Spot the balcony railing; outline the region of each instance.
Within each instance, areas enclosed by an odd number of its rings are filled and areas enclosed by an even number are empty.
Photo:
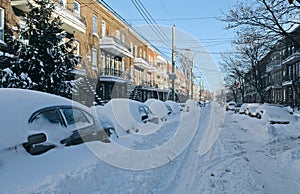
[[[116,56],[123,57],[128,57],[133,58],[133,56],[129,46],[125,44],[118,39],[114,37],[111,37],[107,36],[100,39],[100,49],[110,53]]]
[[[66,31],[72,34],[75,32],[77,33],[82,32],[80,33],[85,33],[86,31],[86,23],[85,18],[63,6],[57,3],[55,4],[54,17],[59,16],[61,19],[62,23],[63,23],[61,27]],[[28,2],[34,5],[35,6],[37,6],[33,0],[11,0],[11,6],[15,7],[24,12],[29,12],[30,10],[29,5],[28,7]]]
[[[110,76],[123,77],[123,71],[117,70],[118,69],[108,68],[102,68],[100,71],[100,75],[103,76],[107,76],[105,75]]]
[[[296,51],[290,55],[283,59],[282,64],[285,65],[292,64],[300,60],[300,50],[298,50]]]
[[[78,33],[86,33],[86,19],[82,16],[67,8],[61,5],[57,4],[55,7],[54,13],[61,18],[63,25],[62,23],[62,28],[68,32],[72,34],[75,32]]]
[[[268,64],[267,64],[266,68],[266,72],[270,72],[274,70],[280,69],[282,65],[280,61],[279,60],[275,60],[273,61]]]

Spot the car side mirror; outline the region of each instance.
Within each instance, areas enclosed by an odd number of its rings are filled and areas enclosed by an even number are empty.
[[[144,123],[146,123],[149,117],[147,116],[149,115],[143,115],[142,114],[141,119]]]
[[[44,142],[47,140],[46,134],[42,133],[37,133],[39,134],[35,134],[28,136],[27,141],[28,139],[28,143],[32,144],[36,144]]]

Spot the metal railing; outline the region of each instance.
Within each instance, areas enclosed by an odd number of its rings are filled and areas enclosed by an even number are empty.
[[[111,68],[101,68],[100,71],[100,75],[103,76],[107,75],[110,76],[123,77],[123,74],[124,72],[117,69]]]

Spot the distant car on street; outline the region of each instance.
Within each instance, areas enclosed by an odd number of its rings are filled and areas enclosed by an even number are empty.
[[[241,103],[236,103],[235,106],[234,112],[237,113],[239,113],[240,109],[241,108],[243,104]]]
[[[236,107],[236,103],[234,102],[228,102],[226,105],[226,111],[235,111]]]
[[[261,106],[261,104],[255,103],[247,103],[243,104],[240,108],[239,112],[240,114],[244,114],[249,116],[251,117],[255,117],[261,119],[264,112]]]
[[[21,89],[8,89],[0,88],[0,102],[1,112],[0,121],[1,127],[0,146],[0,150],[8,149],[14,147],[23,146],[27,152],[33,155],[41,154],[56,147],[61,147],[75,145],[91,141],[101,141],[106,143],[110,142],[109,135],[111,130],[114,130],[114,127],[110,121],[105,118],[100,118],[96,115],[94,115],[90,108],[66,98],[46,93],[36,91]]]

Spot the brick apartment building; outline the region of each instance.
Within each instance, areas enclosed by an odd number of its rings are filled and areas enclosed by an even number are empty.
[[[162,100],[166,100],[166,93],[171,86],[168,77],[170,64],[137,33],[132,29],[128,23],[124,20],[108,6],[96,0],[58,0],[53,14],[60,17],[63,23],[62,28],[74,38],[77,49],[77,54],[81,56],[81,61],[75,68],[76,77],[80,81],[80,85],[75,88],[77,92],[73,94],[73,99],[89,106],[96,102],[105,102],[113,98],[133,96],[133,91],[137,86],[147,88],[155,88],[161,91],[166,91]],[[0,9],[1,23],[0,30],[1,50],[5,49],[4,36],[4,27],[11,28],[17,24],[22,25],[25,21],[23,18],[24,13],[28,12],[27,0],[0,0]],[[176,80],[176,91],[185,91],[184,81]],[[180,79],[184,79],[179,71],[175,71]]]
[[[289,34],[293,37],[293,41],[289,38],[285,38],[278,41],[277,45],[260,61],[258,68],[262,76],[262,84],[264,88],[264,102],[282,104],[287,106],[296,107],[300,107],[300,25]],[[246,90],[246,102],[257,102],[261,101],[256,92],[253,88],[249,87]],[[256,72],[248,72],[249,76],[253,75]]]

